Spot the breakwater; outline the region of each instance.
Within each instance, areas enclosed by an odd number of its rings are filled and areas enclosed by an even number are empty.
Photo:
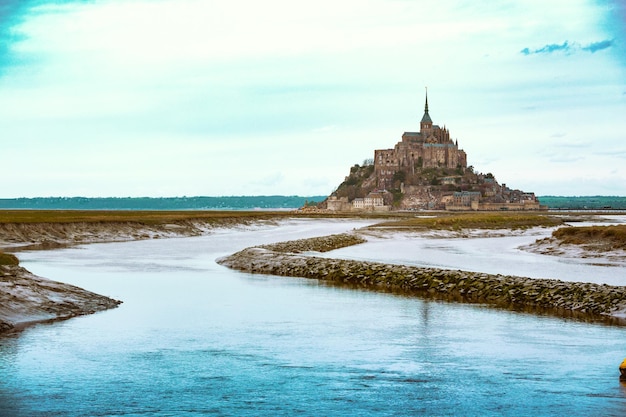
[[[472,303],[480,303],[506,308],[581,317],[602,320],[613,317],[615,323],[624,324],[623,319],[626,308],[626,287],[546,279],[538,279],[515,276],[488,274],[484,273],[348,260],[321,258],[305,252],[322,252],[363,242],[362,238],[350,233],[319,238],[299,240],[248,248],[229,256],[218,260],[220,264],[246,272],[319,279],[324,281],[374,290],[387,291]]]

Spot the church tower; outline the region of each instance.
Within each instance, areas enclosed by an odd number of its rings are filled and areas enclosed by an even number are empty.
[[[427,138],[432,134],[433,130],[432,128],[433,124],[432,120],[429,115],[427,95],[426,91],[426,96],[424,114],[421,120],[420,125],[420,132],[423,138]]]

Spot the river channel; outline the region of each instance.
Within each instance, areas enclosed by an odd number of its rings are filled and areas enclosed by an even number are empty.
[[[72,248],[19,253],[22,265],[38,275],[72,284],[125,301],[118,309],[60,322],[32,326],[19,334],[0,338],[0,416],[311,416],[509,415],[514,416],[626,416],[626,386],[619,381],[617,368],[626,355],[626,328],[468,305],[333,287],[311,280],[242,273],[217,265],[215,259],[252,245],[344,232],[367,224],[363,221],[325,220],[294,220],[280,223],[220,230],[203,237],[86,245]],[[412,250],[393,249],[399,240],[373,242],[376,254],[370,255],[355,247],[336,252],[345,257],[423,263],[456,268],[465,261],[472,270],[481,266],[480,250],[467,239],[439,238],[435,241],[414,241]],[[536,240],[531,235],[497,238],[484,244],[505,249],[484,257],[485,268],[510,265],[513,274],[538,274],[545,255],[521,254],[515,259],[515,246]],[[551,274],[570,275],[571,263],[550,262]],[[592,266],[609,275],[608,281],[619,280],[621,267]],[[432,253],[422,260],[411,253]],[[397,256],[384,256],[386,246]]]

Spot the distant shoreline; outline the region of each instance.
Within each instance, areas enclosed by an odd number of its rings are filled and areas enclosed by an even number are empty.
[[[209,211],[218,210],[236,211],[255,210],[292,210],[300,208],[306,204],[319,203],[327,199],[326,195],[301,196],[293,195],[270,195],[268,196],[208,196],[176,197],[40,197],[0,198],[0,210],[142,210],[174,211],[179,210]],[[554,210],[626,210],[626,196],[562,196],[546,195],[537,197],[542,205]]]
[[[4,209],[71,210],[152,210],[165,211],[188,210],[210,211],[221,210],[233,211],[250,210],[267,210],[271,211],[290,210],[298,209],[308,203],[323,201],[327,196],[288,196],[272,195],[270,196],[233,196],[211,197],[207,196],[185,197],[100,197],[96,198],[80,197],[45,197],[23,198],[0,198],[0,210]]]

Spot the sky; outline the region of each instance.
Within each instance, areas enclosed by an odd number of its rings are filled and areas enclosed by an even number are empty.
[[[435,124],[446,126],[477,172],[492,173],[501,184],[542,195],[626,195],[626,5],[621,0],[496,0],[485,2],[466,0],[266,0],[262,2],[247,0],[0,0],[0,178],[0,198],[62,196],[138,196],[329,195],[342,182],[352,166],[373,157],[375,149],[393,148],[405,131],[419,131],[427,86],[429,113]]]

